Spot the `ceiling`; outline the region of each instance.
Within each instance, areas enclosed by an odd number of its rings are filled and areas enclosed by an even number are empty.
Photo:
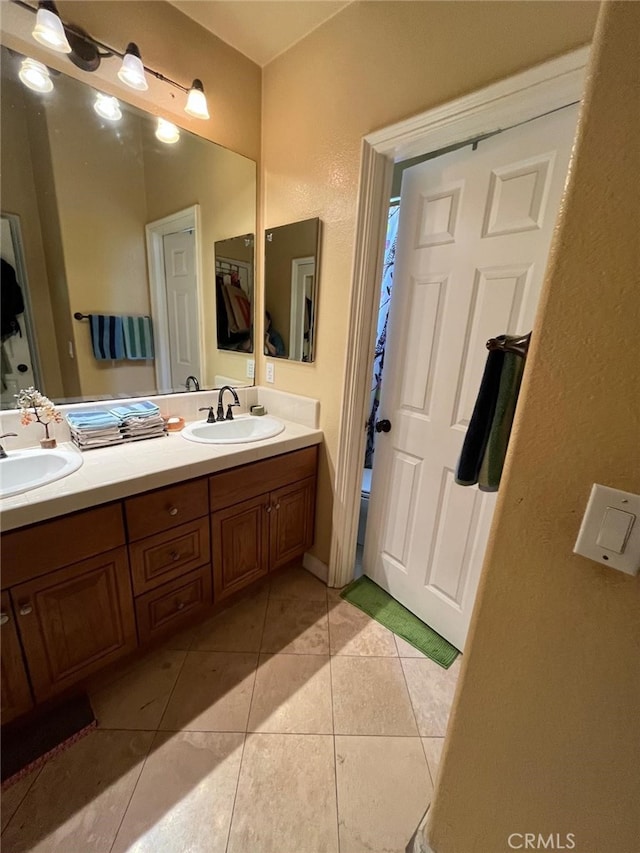
[[[265,65],[346,6],[351,0],[167,0],[186,15],[261,66]]]

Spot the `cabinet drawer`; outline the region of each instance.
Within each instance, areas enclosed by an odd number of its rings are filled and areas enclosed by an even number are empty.
[[[139,595],[182,575],[186,572],[210,562],[209,522],[206,517],[132,543],[129,547],[134,595]]]
[[[120,548],[12,588],[11,594],[20,634],[36,698],[40,701],[65,689],[136,648],[135,622],[126,548]]]
[[[136,599],[136,610],[139,640],[142,644],[174,630],[182,624],[190,622],[194,614],[205,609],[212,603],[212,592],[211,566],[206,566],[194,571],[141,596]]]
[[[9,532],[2,536],[2,587],[9,587],[35,577],[124,545],[125,541],[121,504],[115,503],[61,517]]]
[[[179,526],[208,514],[208,491],[207,482],[205,478],[165,488],[125,500],[125,513],[130,542]]]
[[[229,506],[315,475],[317,464],[317,445],[250,464],[210,476],[210,509],[214,511]]]

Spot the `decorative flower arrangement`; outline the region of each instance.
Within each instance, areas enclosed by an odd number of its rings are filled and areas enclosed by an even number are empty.
[[[22,390],[16,395],[17,405],[21,410],[21,425],[26,426],[33,422],[43,424],[45,431],[45,438],[40,441],[42,448],[56,448],[56,439],[49,436],[49,427],[51,423],[59,423],[63,421],[63,416],[49,399],[32,386]]]

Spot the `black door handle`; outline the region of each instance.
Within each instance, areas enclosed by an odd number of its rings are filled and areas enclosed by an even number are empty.
[[[391,429],[391,422],[387,419],[384,419],[377,421],[375,425],[375,429],[377,433],[383,432],[388,433]]]

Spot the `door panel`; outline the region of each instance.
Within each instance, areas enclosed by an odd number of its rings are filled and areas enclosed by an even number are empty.
[[[137,645],[135,623],[126,548],[119,549],[95,557],[12,588],[11,595],[18,618],[18,625],[31,676],[36,699],[40,701],[62,690],[134,649]]]
[[[363,564],[366,573],[461,650],[464,646],[495,503],[495,495],[455,485],[454,472],[475,401],[486,358],[485,340],[501,333],[526,333],[532,328],[553,230],[565,181],[575,130],[577,107],[570,107],[483,141],[474,152],[469,146],[406,169],[403,177],[393,295],[389,323],[379,418],[389,418],[394,428],[377,442]]]
[[[211,516],[211,535],[213,550],[214,601],[218,601],[249,584],[268,572],[268,563],[269,551],[268,547],[270,503],[268,493],[215,512]]]
[[[2,592],[1,615],[2,622],[1,629],[1,721],[3,725],[9,722],[27,711],[33,706],[33,702],[29,683],[16,628],[9,592]]]
[[[311,478],[295,485],[271,492],[270,566],[272,570],[284,565],[303,554],[312,543],[313,509],[313,498],[315,491],[315,480]]]
[[[189,375],[201,376],[200,351],[200,322],[195,243],[195,232],[191,230],[167,235],[163,238],[169,331],[171,378],[173,388],[182,390]]]

